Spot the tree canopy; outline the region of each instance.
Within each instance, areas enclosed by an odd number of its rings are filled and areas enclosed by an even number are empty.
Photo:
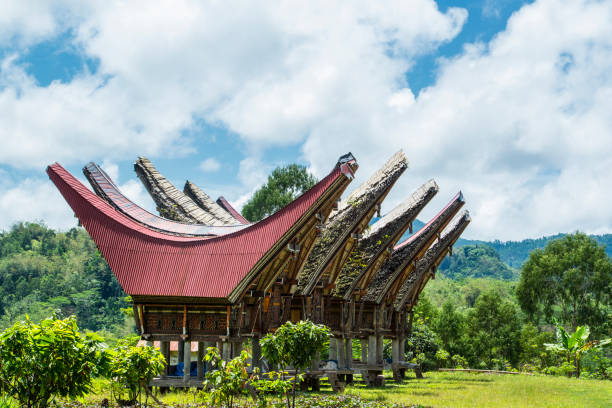
[[[605,248],[587,235],[578,232],[549,243],[543,250],[537,249],[532,252],[527,262],[523,265],[521,278],[516,293],[521,308],[535,321],[543,317],[549,322],[556,318],[575,329],[579,325],[587,324],[603,332],[610,329],[610,321],[609,317],[612,312],[612,262],[605,252]]]
[[[37,321],[49,316],[54,312],[62,316],[76,315],[82,328],[92,330],[106,330],[119,333],[132,330],[133,322],[128,320],[129,327],[124,327],[125,317],[121,309],[127,307],[126,296],[109,267],[84,229],[80,228],[73,228],[66,232],[57,232],[43,225],[34,223],[17,223],[8,231],[0,233],[0,328],[8,327],[16,321],[24,319],[26,314],[32,319]]]
[[[316,184],[317,180],[313,175],[308,172],[305,166],[296,164],[290,164],[283,167],[277,167],[270,175],[266,183],[259,189],[254,194],[242,209],[242,215],[248,220],[252,222],[256,222],[274,213],[290,203],[300,195]]]

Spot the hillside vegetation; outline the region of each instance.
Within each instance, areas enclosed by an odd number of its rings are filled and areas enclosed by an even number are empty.
[[[131,331],[131,321],[127,322],[122,309],[128,306],[124,293],[106,262],[85,230],[81,228],[73,228],[66,232],[58,232],[36,223],[20,223],[15,225],[8,231],[0,233],[0,328],[4,328],[16,321],[24,319],[27,314],[32,320],[37,321],[54,313],[60,316],[76,315],[81,328],[97,331],[106,330],[119,334]]]

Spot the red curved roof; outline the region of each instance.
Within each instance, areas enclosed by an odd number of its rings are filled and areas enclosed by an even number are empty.
[[[96,244],[123,288],[128,295],[184,297],[225,298],[275,244],[282,239],[312,206],[321,204],[319,198],[340,177],[351,177],[352,169],[347,169],[346,163],[339,163],[328,176],[287,206],[271,216],[238,232],[213,238],[176,236],[153,230],[123,214],[87,188],[60,165],[56,162],[47,168],[48,175],[60,191]]]

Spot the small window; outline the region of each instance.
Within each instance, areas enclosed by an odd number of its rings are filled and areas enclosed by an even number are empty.
[[[172,329],[176,329],[176,319],[172,319],[171,322],[171,327]]]
[[[217,317],[214,322],[214,328],[215,330],[219,328],[219,322]]]
[[[160,329],[162,328],[162,321],[163,320],[159,319],[157,321],[157,328]]]
[[[200,321],[200,328],[201,330],[205,329],[205,319],[202,318]]]

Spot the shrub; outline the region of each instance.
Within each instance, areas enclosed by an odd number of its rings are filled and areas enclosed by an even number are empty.
[[[205,361],[210,362],[215,369],[206,373],[206,378],[204,383],[205,391],[200,392],[200,397],[212,405],[218,407],[227,407],[232,408],[234,402],[234,398],[247,393],[249,384],[253,379],[253,375],[248,375],[247,370],[248,365],[247,361],[249,357],[247,352],[243,350],[240,355],[229,361],[224,361],[221,356],[219,350],[215,347],[209,347],[205,356]]]
[[[450,355],[447,351],[443,349],[439,349],[435,354],[435,358],[438,364],[438,368],[445,368],[448,360],[449,360],[450,356]]]
[[[119,341],[112,354],[112,358],[110,362],[110,376],[113,378],[112,389],[115,398],[121,398],[124,392],[128,392],[128,401],[133,404],[137,399],[141,399],[142,391],[155,376],[160,374],[164,368],[165,364],[165,360],[160,351],[151,346],[137,347],[138,337],[134,337]]]
[[[468,364],[466,359],[463,356],[459,355],[453,355],[451,359],[454,368],[458,368],[460,369],[464,368],[468,368]]]
[[[287,407],[291,406],[295,407],[295,400],[296,382],[301,379],[300,370],[304,370],[311,365],[316,353],[322,350],[331,333],[329,329],[323,325],[318,325],[309,321],[301,321],[296,324],[288,322],[279,327],[276,332],[267,334],[262,340],[262,353],[268,362],[274,366],[279,366],[283,373],[287,366],[292,365],[296,370],[296,375],[293,380],[293,403],[290,405],[289,394],[286,394],[287,400]]]
[[[102,347],[101,338],[95,334],[79,334],[75,316],[64,319],[48,318],[36,324],[28,319],[17,323],[0,334],[0,391],[15,398],[22,407],[35,408],[46,407],[54,396],[74,398],[82,396],[92,389],[92,376],[104,373],[109,358]]]

